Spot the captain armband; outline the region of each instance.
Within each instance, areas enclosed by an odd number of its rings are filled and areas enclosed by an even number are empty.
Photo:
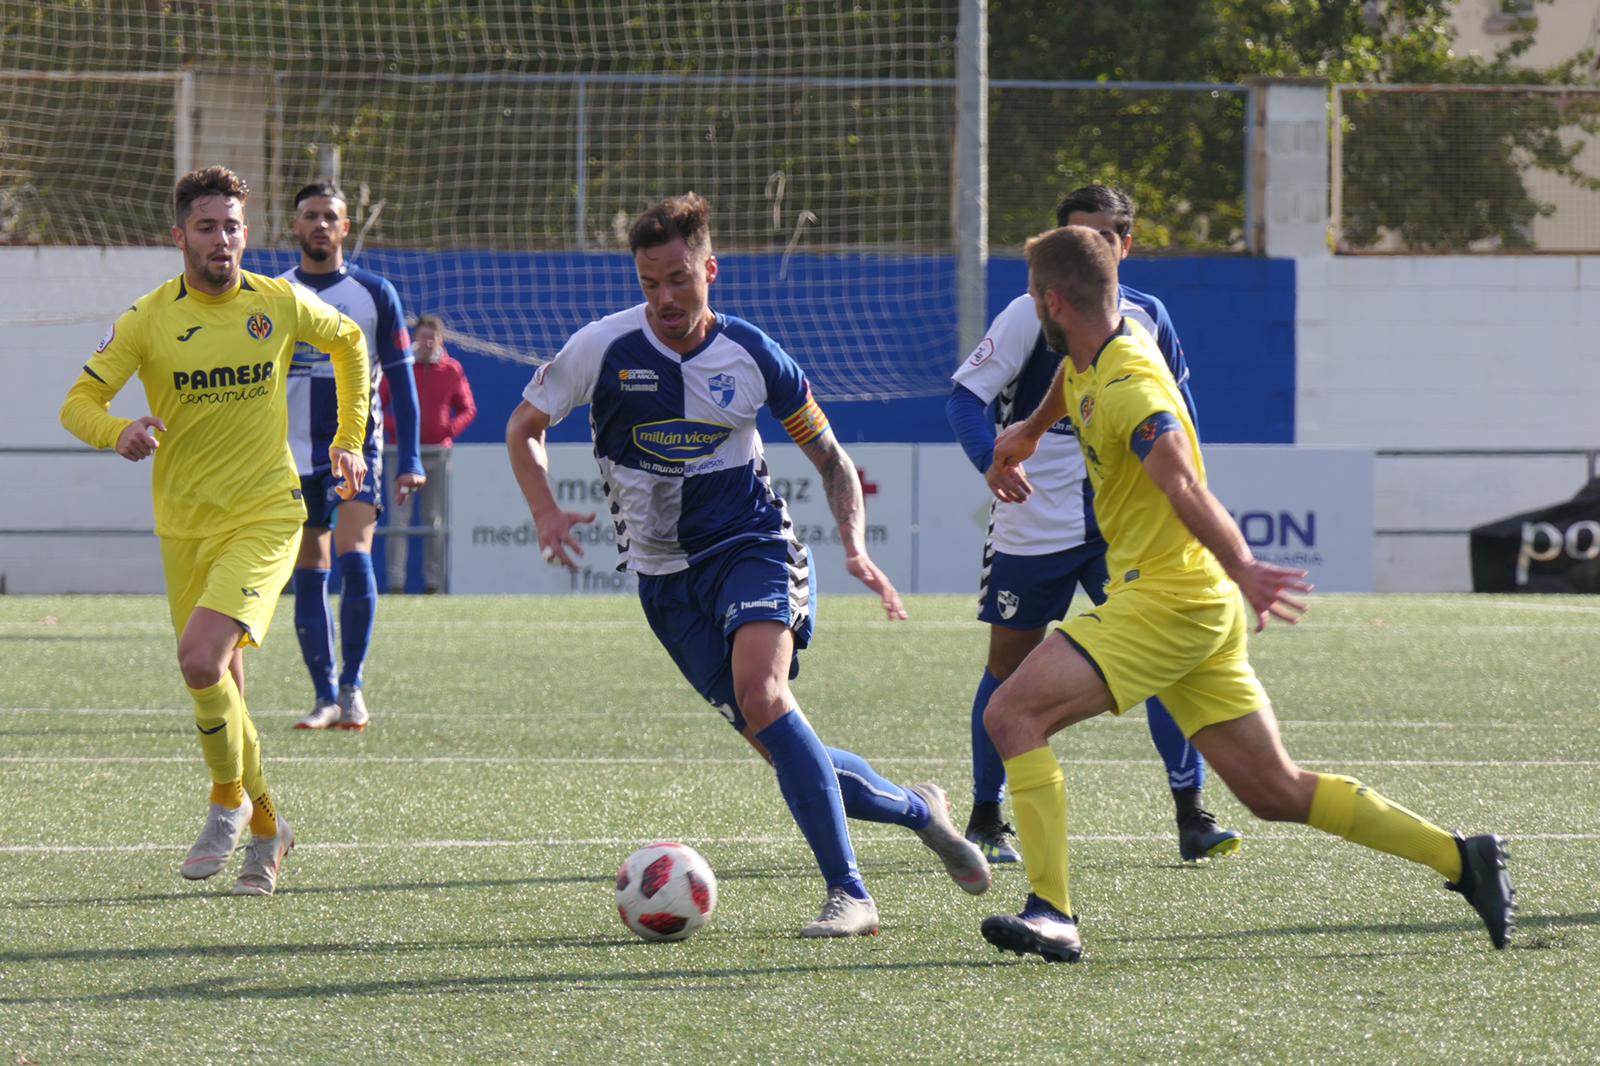
[[[1156,440],[1164,434],[1175,431],[1182,432],[1183,426],[1174,414],[1161,410],[1149,416],[1136,427],[1131,436],[1130,447],[1141,462],[1147,458],[1154,446]]]
[[[806,402],[800,409],[782,421],[784,429],[795,443],[802,446],[814,440],[827,430],[829,425],[827,417],[808,390]]]

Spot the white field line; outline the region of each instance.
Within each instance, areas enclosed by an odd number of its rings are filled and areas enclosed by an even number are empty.
[[[1280,727],[1443,730],[1470,729],[1509,729],[1594,730],[1594,723],[1587,721],[1466,722],[1439,720],[1339,719],[1300,719],[1279,717]],[[192,708],[0,708],[0,715],[120,717],[159,717],[186,718],[192,715]],[[496,712],[386,709],[380,717],[485,721],[542,721],[541,712],[534,710],[523,712]],[[707,718],[720,721],[720,716],[708,707],[701,710],[670,711],[636,707],[636,712],[654,718]],[[302,711],[285,709],[255,709],[251,711],[252,719],[299,718]],[[627,713],[626,709],[585,712],[563,709],[559,717],[600,716]]]
[[[443,755],[437,756],[398,756],[367,754],[335,755],[273,755],[267,761],[271,764],[356,765],[526,765],[565,766],[692,766],[733,765],[753,767],[763,765],[748,756],[734,757],[659,756],[643,757],[572,756],[568,757]],[[1439,768],[1600,768],[1600,759],[1568,760],[1361,759],[1337,759],[1329,760],[1301,760],[1303,766],[1347,767],[1351,766]],[[45,754],[41,755],[0,756],[0,765],[195,764],[198,760],[194,754],[147,756],[78,756]],[[968,763],[967,756],[906,755],[902,756],[874,756],[872,762],[887,765],[927,765],[942,766]],[[1131,759],[1063,759],[1063,766],[1150,766],[1151,757]]]
[[[1600,606],[1591,606],[1553,602],[1524,602],[1477,598],[1464,594],[1459,597],[1408,597],[1396,601],[1397,604],[1424,606],[1452,607],[1466,605],[1481,606],[1495,610],[1518,610],[1542,613],[1600,614]]]
[[[641,841],[637,837],[593,837],[585,838],[538,838],[515,840],[463,840],[457,839],[362,842],[310,842],[296,845],[300,850],[352,851],[482,849],[487,850],[588,847],[636,847]],[[37,844],[0,844],[0,854],[79,854],[182,851],[191,844],[142,842],[123,844],[69,845]],[[797,835],[782,836],[693,837],[696,846],[741,846],[804,847],[805,841]],[[1077,843],[1162,844],[1170,842],[1170,834],[1073,834],[1069,841]],[[1600,833],[1509,833],[1504,835],[1511,844],[1527,841],[1586,842],[1600,840]],[[1252,832],[1248,840],[1323,844],[1323,835],[1262,833]],[[908,842],[903,834],[851,834],[856,842],[875,845]]]

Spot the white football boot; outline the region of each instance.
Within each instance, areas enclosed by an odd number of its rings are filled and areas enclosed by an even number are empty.
[[[339,692],[339,708],[341,713],[334,727],[343,730],[361,731],[367,727],[369,719],[361,688],[351,685],[343,685]]]
[[[951,806],[945,791],[935,783],[923,783],[909,787],[923,799],[929,811],[929,823],[916,832],[920,840],[941,859],[949,876],[967,893],[978,896],[990,888],[992,877],[990,866],[982,850],[958,831],[951,816]]]
[[[245,859],[239,876],[232,890],[232,894],[265,896],[274,894],[276,880],[282,861],[295,847],[295,836],[287,819],[280,814],[277,818],[277,832],[275,836],[263,838],[252,834],[252,839],[245,849]]]
[[[831,888],[823,905],[818,919],[802,928],[799,936],[806,938],[834,938],[875,935],[879,932],[879,916],[873,899],[857,899],[841,888]]]
[[[310,713],[295,723],[294,728],[300,730],[323,730],[336,724],[341,717],[342,709],[337,702],[324,703],[318,702]]]
[[[228,808],[218,804],[210,804],[206,820],[196,843],[192,846],[182,864],[181,873],[185,879],[202,880],[215,875],[225,866],[235,849],[248,824],[253,812],[253,805],[247,795],[239,808]]]

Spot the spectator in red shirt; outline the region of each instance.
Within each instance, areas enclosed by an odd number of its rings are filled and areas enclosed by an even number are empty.
[[[478,412],[462,365],[448,354],[444,346],[445,329],[440,318],[432,314],[419,316],[411,333],[424,469],[428,481],[413,493],[420,511],[420,524],[436,531],[443,529],[443,504],[448,492],[446,454],[436,449],[447,448],[471,423]],[[437,593],[442,587],[445,539],[437,533],[426,539],[424,558],[424,585],[426,593]],[[392,536],[386,545],[389,592],[404,591],[409,536]],[[381,397],[386,413],[391,401],[386,378],[381,388]],[[409,514],[410,508],[396,509],[396,520]]]

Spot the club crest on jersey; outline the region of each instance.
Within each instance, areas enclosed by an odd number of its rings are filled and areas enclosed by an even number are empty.
[[[1009,620],[1016,614],[1020,604],[1020,597],[1015,593],[1009,590],[999,590],[997,599],[1001,618]]]
[[[1085,395],[1080,402],[1080,419],[1082,424],[1086,426],[1090,424],[1094,413],[1095,403],[1093,395]]]
[[[728,408],[734,398],[736,386],[734,376],[724,373],[719,373],[708,379],[708,387],[712,398],[720,408]]]
[[[250,336],[259,341],[265,341],[273,332],[273,323],[269,316],[263,311],[254,311],[247,317],[246,328]]]

